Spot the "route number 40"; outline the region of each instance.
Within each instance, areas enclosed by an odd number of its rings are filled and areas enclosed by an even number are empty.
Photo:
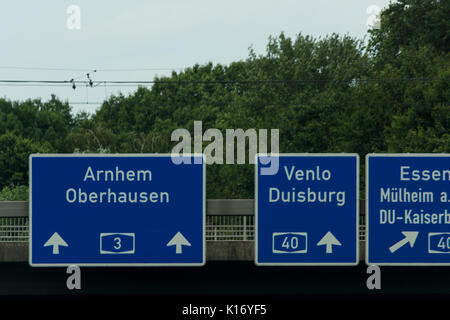
[[[281,246],[287,250],[294,250],[298,248],[298,238],[296,237],[285,237],[283,242]]]
[[[429,233],[429,253],[446,253],[450,253],[450,233]]]
[[[441,237],[437,245],[437,247],[443,250],[450,250],[450,236],[446,236],[448,237]]]
[[[274,232],[273,235],[273,253],[307,253],[307,233],[301,232]]]

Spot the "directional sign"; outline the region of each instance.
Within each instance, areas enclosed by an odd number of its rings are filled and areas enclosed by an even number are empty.
[[[359,261],[358,215],[359,157],[355,154],[292,154],[266,155],[258,154],[255,163],[255,205],[256,229],[255,264],[260,265],[356,265]]]
[[[367,219],[366,263],[380,265],[450,265],[450,155],[446,154],[371,154],[366,157]]]
[[[29,263],[33,266],[65,266],[69,265],[92,266],[132,266],[136,265],[155,266],[171,265],[190,266],[204,265],[205,259],[205,163],[202,155],[177,156],[173,158],[169,155],[124,154],[112,155],[76,155],[30,155],[30,226]]]

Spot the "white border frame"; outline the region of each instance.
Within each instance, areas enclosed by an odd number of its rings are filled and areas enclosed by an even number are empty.
[[[254,263],[258,266],[354,266],[358,265],[360,261],[359,252],[359,227],[360,223],[359,218],[360,211],[359,204],[359,196],[360,180],[359,176],[360,172],[360,159],[359,154],[355,153],[281,153],[277,154],[263,153],[257,153],[255,156],[255,226],[255,240]],[[258,172],[259,156],[290,157],[294,156],[299,157],[355,157],[356,161],[356,236],[355,238],[356,244],[355,248],[356,252],[356,261],[354,262],[335,263],[331,262],[322,262],[318,263],[310,262],[273,262],[267,263],[258,261]]]
[[[272,234],[272,253],[283,254],[294,254],[307,253],[308,251],[308,241],[307,236],[308,236],[307,232],[275,232],[273,233]],[[275,237],[281,235],[292,235],[292,234],[296,235],[300,235],[305,237],[305,249],[303,249],[295,251],[283,251],[275,249]]]
[[[116,233],[100,233],[99,239],[100,241],[100,254],[108,255],[112,255],[119,254],[117,255],[134,254],[135,252],[135,233],[122,233],[118,232]],[[118,252],[103,250],[103,246],[102,239],[104,237],[110,236],[111,235],[118,235],[131,236],[133,239],[133,248],[132,250],[124,251],[120,251]]]
[[[182,157],[197,157],[202,156],[203,176],[202,186],[203,190],[202,210],[203,220],[203,228],[202,235],[203,241],[202,262],[198,263],[116,263],[46,263],[32,263],[32,158],[42,158],[51,157],[55,158],[62,157],[68,158],[75,157],[148,157],[152,158],[161,157],[167,157],[171,158],[173,155],[169,153],[154,154],[156,153],[147,154],[143,153],[139,154],[131,153],[127,154],[123,153],[124,154],[30,154],[29,159],[29,238],[28,242],[29,248],[29,255],[28,262],[31,267],[66,267],[72,265],[76,265],[82,267],[86,266],[97,267],[159,267],[200,266],[204,266],[206,262],[206,157],[203,153],[201,154],[195,153],[181,154]],[[199,165],[194,162],[190,165]]]
[[[430,247],[430,241],[432,236],[439,235],[449,235],[450,237],[450,232],[429,232],[428,235],[427,240],[428,238],[428,253],[435,254],[450,254],[450,251],[446,252],[439,251],[435,250],[431,250]],[[449,239],[448,237],[447,239]]]
[[[450,158],[450,154],[440,153],[371,153],[366,155],[366,182],[365,180],[366,188],[366,222],[366,234],[365,257],[365,261],[367,265],[387,266],[449,266],[450,262],[446,263],[439,263],[429,262],[423,263],[391,262],[382,262],[378,263],[376,262],[370,263],[369,260],[369,213],[370,215],[369,208],[369,157],[394,157],[398,158],[407,157],[446,157]]]

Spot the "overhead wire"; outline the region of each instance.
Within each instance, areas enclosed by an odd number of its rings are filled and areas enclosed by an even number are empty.
[[[371,82],[396,81],[400,82],[409,81],[437,81],[446,80],[443,78],[433,78],[417,77],[415,78],[364,78],[342,79],[265,79],[243,80],[113,80],[83,81],[72,79],[74,80],[46,80],[0,79],[0,84],[15,84],[19,85],[26,84],[69,84],[74,83],[84,85],[86,84],[96,86],[103,84],[111,85],[115,84],[126,85],[138,85],[145,84],[149,85],[158,83],[159,84],[167,83],[170,84],[236,84],[244,83],[242,84],[251,83],[313,83],[336,82]]]
[[[93,80],[89,75],[101,71],[103,72],[140,71],[175,70],[184,68],[132,68],[122,69],[118,68],[114,69],[94,69],[60,68],[28,67],[14,66],[0,66],[0,69],[16,69],[46,71],[57,71],[86,72],[81,75],[67,80],[16,79],[0,79],[0,86],[19,87],[54,87],[63,88],[70,84],[72,89],[76,89],[77,85],[86,86],[86,92],[87,102],[70,102],[70,104],[102,104],[102,102],[89,102],[88,93],[88,87],[93,88],[103,85],[106,97],[106,87],[150,87],[156,84],[168,84],[172,85],[193,84],[220,84],[224,85],[229,84],[250,84],[254,85],[261,84],[286,83],[351,83],[355,84],[359,83],[378,82],[433,81],[440,81],[446,79],[440,78],[423,77],[405,78],[364,78],[342,79],[255,79],[233,80],[176,80],[172,79],[142,80]],[[88,80],[79,80],[85,76]]]
[[[439,81],[445,79],[439,78],[422,77],[406,78],[364,78],[342,79],[254,79],[232,80],[180,80],[168,79],[146,80],[92,80],[91,75],[98,72],[135,72],[158,71],[170,71],[183,70],[187,68],[170,68],[154,67],[132,68],[78,68],[44,67],[12,66],[0,65],[0,69],[9,70],[46,71],[83,72],[83,74],[66,80],[1,79],[0,80],[0,86],[5,87],[43,87],[66,88],[70,85],[72,89],[76,90],[77,86],[86,86],[86,102],[75,101],[68,103],[74,105],[100,105],[104,102],[95,102],[89,101],[89,88],[94,88],[103,85],[105,94],[105,100],[107,96],[106,92],[108,87],[150,87],[156,84],[161,85],[165,84],[174,85],[195,84],[199,85],[216,84],[220,84],[224,85],[231,84],[236,84],[259,85],[281,83],[295,83],[299,84],[314,83],[347,83],[355,85],[359,83],[379,82],[432,81]],[[85,76],[88,80],[79,80]]]

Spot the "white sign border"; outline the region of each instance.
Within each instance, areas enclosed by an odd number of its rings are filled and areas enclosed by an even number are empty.
[[[152,158],[163,157],[172,157],[173,155],[169,153],[138,153],[98,154],[91,153],[93,154],[30,154],[29,159],[29,234],[28,247],[29,253],[28,262],[31,267],[67,267],[71,265],[76,265],[82,267],[181,267],[200,267],[205,265],[206,261],[206,157],[204,154],[192,153],[181,154],[182,157],[202,157],[203,175],[203,179],[202,183],[203,193],[202,208],[203,222],[203,240],[202,261],[198,263],[168,263],[164,262],[160,263],[53,263],[33,263],[32,260],[32,159],[50,157],[54,158],[63,157],[69,158],[72,157],[148,157]],[[199,165],[194,163],[191,165]]]
[[[258,266],[357,266],[360,262],[359,228],[359,215],[360,211],[359,204],[359,189],[360,159],[359,154],[355,153],[273,153],[275,154],[267,153],[257,153],[255,156],[255,203],[254,207],[255,213],[255,227],[254,236],[255,240],[254,253],[254,263]],[[345,262],[341,263],[333,262],[289,262],[284,263],[282,262],[273,262],[267,263],[258,261],[258,170],[259,156],[290,157],[294,156],[301,157],[355,157],[356,161],[356,248],[356,262]]]
[[[413,157],[449,157],[450,159],[450,154],[442,153],[371,153],[366,155],[366,179],[365,183],[366,185],[366,209],[365,226],[366,224],[365,233],[365,261],[368,266],[372,265],[383,266],[449,266],[450,262],[448,263],[435,263],[431,262],[423,263],[412,263],[390,262],[369,262],[369,197],[369,158],[372,157]]]

